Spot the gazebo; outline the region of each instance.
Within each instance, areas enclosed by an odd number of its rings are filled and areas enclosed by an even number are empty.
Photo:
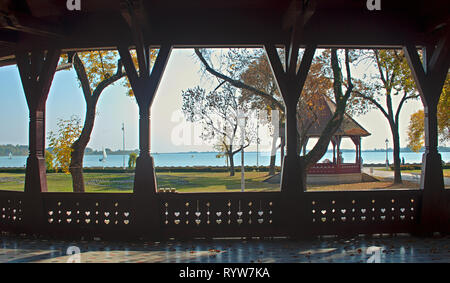
[[[317,163],[308,171],[308,174],[360,174],[362,161],[361,156],[361,137],[365,137],[371,134],[365,129],[348,114],[346,113],[342,122],[339,128],[335,133],[331,141],[333,148],[333,161]],[[312,123],[306,135],[306,139],[315,138],[319,138],[323,131],[327,121],[331,119],[336,109],[335,103],[325,95],[323,95],[315,102],[321,111],[316,114],[314,121],[306,121],[310,116],[305,115],[306,119],[299,124]],[[343,138],[350,138],[353,142],[355,146],[355,162],[353,163],[349,162],[345,163],[341,155],[340,145]],[[307,141],[304,143],[303,150],[305,153]]]

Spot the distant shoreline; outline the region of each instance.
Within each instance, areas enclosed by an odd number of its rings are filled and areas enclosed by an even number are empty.
[[[221,152],[213,151],[187,151],[185,152],[151,152],[152,155],[163,154],[209,154],[213,153],[218,154]],[[107,155],[128,155],[131,153],[139,153],[139,150],[134,150],[132,151],[106,151]],[[416,153],[420,154],[425,152],[424,150],[418,151],[420,152],[415,152],[411,150],[404,149],[399,152],[402,153]],[[368,150],[362,150],[361,153],[368,152],[386,152],[386,150],[374,149],[370,149]],[[94,151],[92,152],[85,152],[85,155],[103,155],[102,151]],[[351,149],[341,149],[341,152],[355,152],[355,150]],[[439,150],[439,152],[450,152],[450,148],[446,148],[443,150]],[[14,154],[13,152],[12,156],[28,156],[28,154]],[[271,151],[259,151],[260,154],[269,154]],[[9,156],[9,153],[5,154],[6,153],[0,153],[0,156]],[[257,153],[257,151],[246,151],[246,153]],[[388,149],[388,153],[392,153],[393,151],[392,149]],[[327,150],[327,153],[332,153],[332,150]]]

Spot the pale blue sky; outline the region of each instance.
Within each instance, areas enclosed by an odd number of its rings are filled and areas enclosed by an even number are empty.
[[[195,59],[192,49],[174,49],[170,58],[156,96],[152,109],[152,152],[205,151],[213,149],[209,146],[198,146],[174,145],[171,135],[174,129],[179,123],[171,120],[174,112],[181,109],[182,102],[181,91],[205,81],[201,78],[200,65]],[[122,137],[121,124],[125,122],[126,134],[126,149],[138,149],[138,109],[134,99],[126,96],[124,87],[119,83],[107,88],[102,95],[98,104],[98,113],[92,137],[88,146],[95,149],[110,148],[114,150],[122,148]],[[0,144],[28,144],[28,111],[25,98],[16,66],[0,67],[1,102],[0,107]],[[83,118],[85,109],[82,93],[79,88],[74,70],[58,72],[55,76],[49,95],[47,103],[47,132],[55,129],[57,118],[67,119],[74,114]],[[363,149],[384,148],[386,137],[392,142],[390,130],[386,120],[379,111],[375,110],[361,116],[353,117],[373,135],[363,138],[362,145]],[[406,132],[410,115],[423,107],[419,100],[410,102],[405,105],[400,117],[401,121],[400,126],[401,146],[406,146]],[[351,141],[343,141],[343,148],[354,148]],[[360,69],[359,75],[368,70]],[[255,150],[254,146],[249,150]]]

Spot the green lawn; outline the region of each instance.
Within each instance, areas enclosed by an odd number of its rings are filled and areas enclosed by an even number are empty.
[[[162,172],[157,174],[157,178],[158,188],[176,188],[177,192],[236,192],[241,190],[241,177],[239,171],[234,177],[230,177],[228,173],[224,172]],[[130,193],[132,192],[134,173],[85,173],[84,175],[87,192]],[[417,188],[418,184],[406,181],[401,185],[393,186],[391,181],[383,180],[378,182],[368,182],[352,184],[332,185],[312,185],[308,186],[308,190],[314,191],[357,190],[394,189],[401,188]],[[246,172],[245,175],[246,186],[245,191],[279,191],[279,185],[262,182],[268,177],[267,172]],[[47,175],[48,188],[50,192],[72,192],[72,187],[71,176],[63,173],[51,173]],[[23,173],[0,173],[0,190],[23,191],[25,177]],[[447,175],[450,170],[446,170]]]
[[[223,172],[214,173],[206,172],[189,172],[165,173],[157,173],[158,188],[176,188],[178,192],[221,192],[240,191],[241,187],[240,183],[241,179],[239,172],[233,177],[227,176],[230,174]],[[133,185],[133,173],[85,173],[84,175],[87,192],[108,192],[115,193],[120,192],[131,193]],[[279,185],[266,183],[261,181],[267,178],[267,172],[245,172],[246,191],[270,191],[279,190]],[[71,176],[61,173],[51,173],[47,175],[48,188],[50,192],[68,192],[72,191]],[[18,173],[0,173],[0,190],[24,191],[24,174]]]

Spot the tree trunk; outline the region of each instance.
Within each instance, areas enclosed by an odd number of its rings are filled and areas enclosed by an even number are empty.
[[[81,133],[79,138],[74,142],[72,146],[71,161],[69,169],[72,177],[73,189],[74,192],[85,192],[85,188],[83,174],[83,161],[85,150],[90,139],[91,134],[94,126],[96,107],[96,101],[87,103],[87,107],[84,125]]]
[[[400,153],[400,142],[399,137],[398,128],[394,126],[395,127],[391,127],[393,136],[393,149],[394,169],[394,184],[401,184],[402,182],[400,166],[401,166]]]
[[[305,156],[301,156],[299,159],[300,163],[300,170],[298,170],[299,174],[301,174],[301,181],[302,181],[300,189],[303,191],[306,191],[307,189],[307,177],[308,169],[306,165],[306,160]]]
[[[234,155],[232,151],[229,151],[228,154],[230,163],[229,164],[230,176],[234,176],[235,175],[234,160]]]
[[[270,162],[269,169],[269,175],[274,175],[275,173],[276,152],[277,151],[276,142],[278,138],[278,135],[274,132],[272,140],[272,145]]]
[[[276,155],[271,155],[270,159],[269,174],[270,176],[275,175],[275,169]]]

